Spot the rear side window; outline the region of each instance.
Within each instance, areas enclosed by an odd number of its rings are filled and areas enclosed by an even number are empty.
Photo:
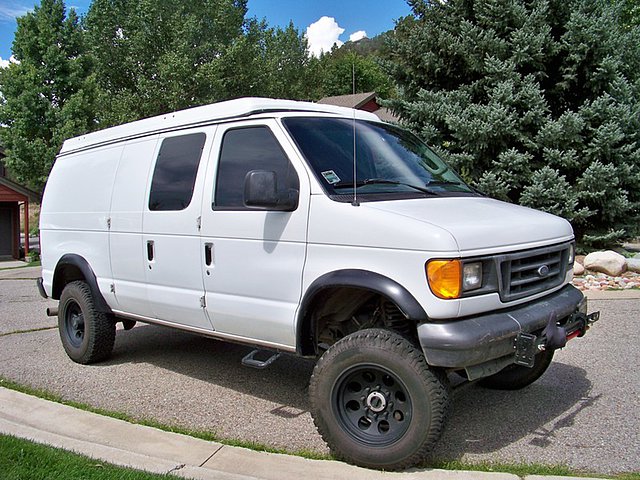
[[[185,209],[190,203],[192,198],[197,172],[206,138],[205,133],[197,133],[163,139],[155,166],[152,181],[149,200],[149,210],[154,211],[176,211]]]
[[[217,209],[251,209],[244,205],[244,185],[246,174],[253,170],[259,170],[272,171],[276,173],[278,182],[277,187],[278,193],[283,193],[293,189],[299,189],[299,181],[295,170],[275,137],[269,128],[265,126],[258,126],[234,129],[227,131],[223,137],[216,184],[215,201],[213,207]]]

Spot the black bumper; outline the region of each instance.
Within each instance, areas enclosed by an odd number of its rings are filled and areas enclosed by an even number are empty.
[[[569,334],[579,319],[584,325],[582,335],[586,329],[586,300],[581,292],[570,284],[555,293],[516,307],[478,316],[441,321],[422,322],[418,327],[418,336],[428,363],[433,366],[452,368],[465,368],[485,364],[500,358],[502,367],[506,364],[515,362],[516,346],[516,338],[522,333],[540,332],[548,325],[550,317],[561,326],[566,325]]]

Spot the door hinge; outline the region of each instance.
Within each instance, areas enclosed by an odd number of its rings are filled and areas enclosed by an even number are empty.
[[[199,232],[201,229],[201,216],[200,216],[198,217],[197,218],[197,228]]]
[[[107,220],[107,226],[110,231],[111,225],[111,217],[108,217]]]
[[[206,300],[205,296],[201,296],[200,299],[200,304],[201,308],[206,308]]]
[[[112,282],[112,284],[110,284],[110,292],[115,294],[115,286]]]

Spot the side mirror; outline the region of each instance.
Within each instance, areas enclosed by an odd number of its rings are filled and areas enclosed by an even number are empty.
[[[272,171],[252,170],[246,174],[244,185],[244,204],[248,207],[259,208],[267,210],[292,211],[296,209],[298,204],[298,190],[291,190],[287,192],[278,192],[278,183],[276,173]]]

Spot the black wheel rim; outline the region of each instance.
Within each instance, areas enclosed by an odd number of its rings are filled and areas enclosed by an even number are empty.
[[[72,301],[66,307],[64,320],[65,322],[65,329],[66,335],[71,345],[76,348],[79,348],[82,344],[84,338],[85,328],[85,324],[83,314],[81,308],[77,303]]]
[[[337,380],[332,393],[332,401],[338,422],[342,428],[358,441],[369,446],[387,446],[394,443],[403,437],[410,425],[412,416],[412,401],[404,384],[394,373],[383,367],[375,365],[359,365],[348,370]]]

